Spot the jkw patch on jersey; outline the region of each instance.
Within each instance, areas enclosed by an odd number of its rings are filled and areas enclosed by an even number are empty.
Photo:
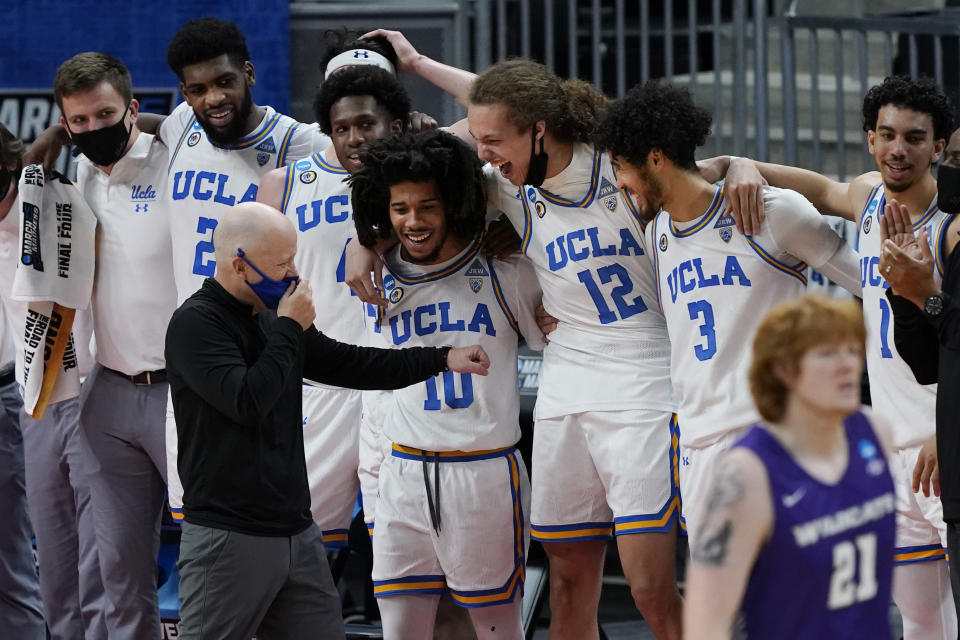
[[[605,207],[611,212],[616,210],[618,203],[616,187],[605,177],[601,177],[601,181],[598,196],[602,201]]]
[[[273,141],[272,137],[265,140],[255,147],[255,149],[268,153],[276,153],[276,148]]]
[[[200,140],[201,136],[200,132],[196,131],[191,133],[187,140],[187,145],[190,147],[196,146]]]
[[[489,275],[488,271],[485,268],[479,259],[475,259],[471,265],[466,272],[465,275],[469,277],[485,277]]]
[[[735,221],[732,215],[728,214],[723,214],[725,215],[720,216],[716,223],[715,222],[714,228],[720,229],[723,228],[735,226]]]

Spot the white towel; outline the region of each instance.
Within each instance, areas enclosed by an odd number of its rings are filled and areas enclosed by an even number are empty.
[[[24,168],[19,185],[20,211],[20,258],[14,279],[13,298],[26,301],[52,301],[71,309],[86,309],[90,302],[94,278],[96,217],[77,189],[68,179],[54,172],[46,183],[41,165],[32,165]]]
[[[15,299],[29,301],[24,331],[25,346],[21,365],[17,370],[18,380],[22,386],[25,411],[34,418],[40,419],[48,404],[77,396],[80,389],[80,377],[71,329],[75,310],[89,307],[94,278],[96,217],[74,185],[55,172],[47,182],[41,165],[32,165],[24,169],[19,185],[20,236],[19,259],[14,280],[13,295]]]

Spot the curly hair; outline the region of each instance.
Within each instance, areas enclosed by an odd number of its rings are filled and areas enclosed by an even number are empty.
[[[54,80],[54,95],[56,103],[62,110],[64,97],[94,89],[106,80],[127,103],[133,98],[131,74],[128,69],[120,60],[106,53],[94,52],[85,52],[76,55],[61,64],[56,72]]]
[[[393,230],[389,213],[390,187],[404,181],[421,182],[435,181],[445,209],[448,230],[457,238],[468,239],[482,231],[485,223],[486,205],[485,182],[482,171],[482,164],[472,149],[456,137],[442,130],[430,130],[416,134],[409,133],[379,140],[360,153],[362,168],[348,178],[352,191],[352,203],[358,241],[364,246],[373,246],[377,239],[390,237]]]
[[[322,76],[326,73],[327,65],[332,58],[346,51],[357,49],[364,49],[376,52],[387,58],[396,68],[399,64],[397,55],[392,45],[385,36],[375,36],[368,38],[360,38],[363,32],[350,30],[345,27],[337,29],[329,29],[324,32],[323,37],[325,46],[320,58],[319,68]]]
[[[387,110],[391,117],[406,122],[411,108],[410,98],[405,89],[393,75],[381,68],[367,65],[348,67],[332,75],[323,84],[317,93],[313,105],[315,117],[323,133],[330,135],[332,131],[330,116],[331,107],[342,98],[349,96],[372,96],[378,104]]]
[[[712,120],[709,113],[695,104],[689,91],[685,88],[655,81],[648,81],[629,90],[624,97],[613,102],[601,122],[594,142],[601,149],[626,159],[632,164],[639,167],[644,164],[651,150],[658,149],[678,167],[687,170],[696,170],[695,157],[696,148],[704,144],[710,132]]]
[[[889,105],[903,109],[908,109],[931,116],[934,140],[949,139],[954,129],[954,108],[949,98],[933,79],[924,77],[914,79],[907,76],[891,76],[885,78],[883,82],[870,88],[864,98],[862,110],[862,127],[865,133],[876,129],[880,108]]]
[[[243,33],[235,23],[211,17],[206,17],[192,20],[183,25],[174,36],[167,48],[167,64],[182,82],[184,67],[213,59],[226,54],[233,65],[240,68],[251,58]]]
[[[849,341],[856,342],[863,353],[866,335],[862,310],[854,301],[842,301],[815,294],[804,296],[779,304],[764,317],[757,329],[753,343],[753,356],[748,375],[751,394],[761,415],[769,422],[779,422],[785,414],[789,391],[781,373],[794,374],[798,372],[799,362],[805,352],[816,346],[824,344],[837,344]]]
[[[547,129],[557,139],[566,142],[588,142],[595,131],[599,119],[609,101],[590,84],[578,79],[562,80],[545,66],[531,60],[517,58],[495,64],[478,76],[472,84],[469,99],[470,104],[485,105],[502,104],[506,106],[508,120],[521,132],[527,131],[538,121],[545,121]]]

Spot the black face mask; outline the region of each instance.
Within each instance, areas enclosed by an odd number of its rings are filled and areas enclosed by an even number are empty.
[[[128,140],[132,132],[132,124],[129,129],[125,125],[125,117],[129,109],[128,105],[119,121],[112,125],[95,130],[81,133],[75,133],[67,127],[70,132],[72,143],[93,163],[100,166],[109,166],[118,161],[124,154]]]
[[[536,187],[540,187],[545,179],[547,170],[548,156],[544,151],[544,142],[542,136],[540,140],[540,149],[538,154],[536,151],[536,126],[532,128],[531,150],[531,156],[524,184]]]
[[[6,197],[14,183],[18,182],[23,167],[18,164],[17,169],[13,170],[0,166],[0,202]]]
[[[941,164],[937,171],[938,203],[938,208],[942,211],[949,214],[955,214],[960,213],[960,167],[955,167],[943,164]]]

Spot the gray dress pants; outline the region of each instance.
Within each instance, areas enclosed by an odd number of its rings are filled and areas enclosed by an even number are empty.
[[[13,382],[0,388],[0,638],[31,640],[42,640],[47,637],[42,612],[41,597],[31,544],[32,533],[27,510],[25,491],[24,456],[22,435],[19,423],[22,401],[17,384]]]

